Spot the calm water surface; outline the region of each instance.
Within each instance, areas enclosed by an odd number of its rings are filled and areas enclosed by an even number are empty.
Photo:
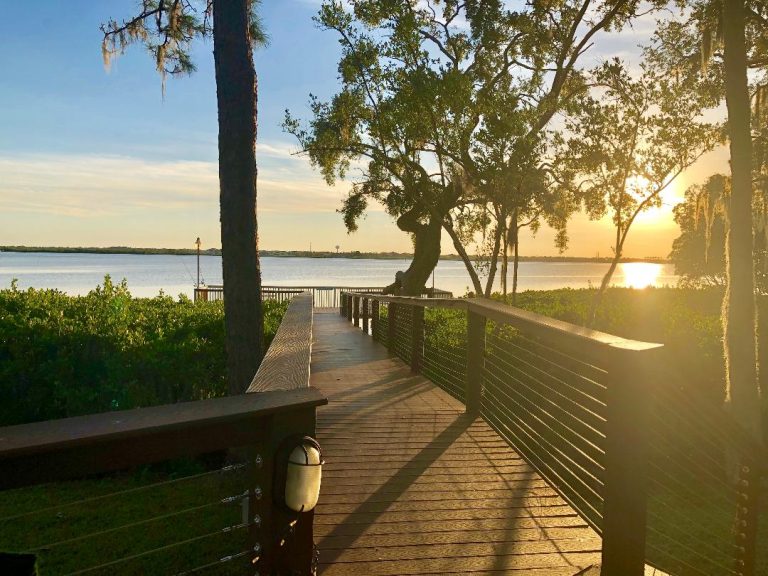
[[[157,295],[160,290],[174,296],[182,293],[191,296],[196,275],[196,256],[24,253],[0,252],[0,288],[7,288],[13,279],[17,279],[19,288],[55,288],[70,294],[85,294],[103,281],[107,273],[116,281],[125,278],[133,295],[141,297]],[[407,268],[409,260],[378,260],[331,258],[324,259],[263,257],[262,262],[263,283],[267,285],[382,286],[391,283],[396,272]],[[598,286],[609,264],[593,263],[521,262],[519,270],[519,290]],[[678,279],[671,264],[629,263],[620,265],[614,277],[614,285],[635,287],[676,285]],[[441,261],[434,272],[434,285],[462,296],[471,284],[461,261]],[[221,258],[217,256],[201,256],[201,277],[207,285],[222,283]]]

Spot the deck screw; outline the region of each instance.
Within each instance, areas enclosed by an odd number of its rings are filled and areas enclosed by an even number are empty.
[[[254,490],[254,495],[256,499],[261,499],[263,493],[261,487],[257,486]]]
[[[259,528],[261,525],[262,520],[260,516],[261,515],[256,514],[253,518],[252,524]]]
[[[259,468],[261,468],[263,464],[263,459],[261,455],[257,454],[254,459],[254,465]]]
[[[257,553],[255,554],[260,554],[261,550],[261,546],[260,543],[256,542],[253,547],[253,552]]]

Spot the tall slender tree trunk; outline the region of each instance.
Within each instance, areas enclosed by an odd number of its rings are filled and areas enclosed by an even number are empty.
[[[501,240],[503,232],[503,226],[500,222],[502,218],[497,218],[497,225],[494,231],[494,243],[491,258],[489,265],[489,272],[484,293],[485,298],[490,298],[492,294],[493,286],[495,279],[498,266],[498,258],[501,245]]]
[[[510,229],[507,225],[506,218],[504,219],[505,229],[503,233],[503,238],[501,276],[501,282],[502,292],[505,302],[508,291],[508,275],[509,253],[509,237]]]
[[[518,282],[519,252],[519,235],[520,231],[519,222],[519,214],[517,209],[515,209],[510,226],[510,231],[513,235],[512,241],[513,249],[513,271],[512,294],[512,305],[516,305],[516,301]]]
[[[249,0],[215,0],[213,10],[215,71],[217,88],[221,234],[225,314],[228,390],[230,394],[239,394],[246,390],[257,370],[263,354],[263,324],[261,298],[261,278],[259,261],[256,204],[256,181],[257,171],[255,155],[256,131],[256,98],[257,84],[249,32]]]
[[[442,225],[443,227],[449,235],[457,252],[461,258],[469,275],[473,285],[474,292],[476,296],[483,296],[483,289],[478,275],[474,268],[471,259],[452,225],[447,222]]]
[[[732,414],[754,438],[761,439],[759,388],[757,378],[756,337],[752,217],[750,102],[748,87],[745,33],[745,0],[724,0],[723,7],[724,64],[732,179],[732,187],[728,210],[730,224],[726,241],[726,265],[727,283],[722,312],[724,331],[724,350],[726,361],[726,403]]]

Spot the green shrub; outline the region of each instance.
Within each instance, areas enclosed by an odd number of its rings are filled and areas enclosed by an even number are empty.
[[[57,290],[19,290],[14,286],[0,292],[0,399],[0,425],[4,425],[220,396],[226,394],[225,371],[224,315],[222,302],[193,302],[183,295],[176,300],[162,293],[154,298],[132,298],[125,281],[115,285],[107,275],[103,284],[84,296],[69,296]],[[268,300],[265,304],[265,335],[268,344],[276,331],[287,305]]]

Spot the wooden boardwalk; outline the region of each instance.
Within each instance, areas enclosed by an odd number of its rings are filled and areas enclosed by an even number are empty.
[[[414,376],[401,360],[389,356],[387,350],[333,312],[317,311],[314,317],[311,383],[327,396],[330,404],[318,410],[318,436],[326,460],[321,497],[315,516],[315,539],[320,551],[320,573],[325,575],[488,574],[525,574],[533,576],[571,576],[600,561],[601,541],[569,505],[482,420],[465,417],[463,405],[421,376]]]

